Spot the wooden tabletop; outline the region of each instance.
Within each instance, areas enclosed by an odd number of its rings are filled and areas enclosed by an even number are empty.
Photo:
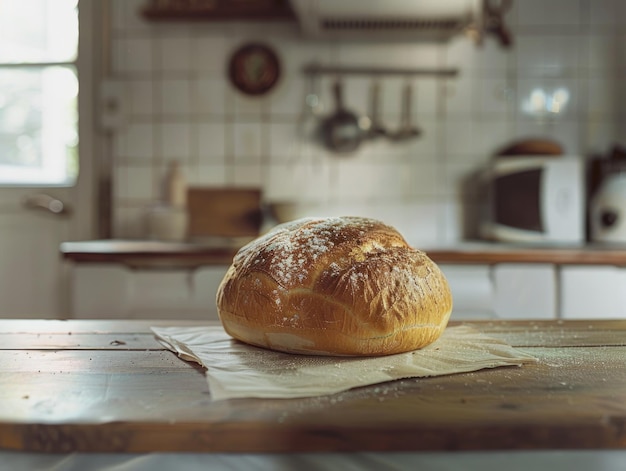
[[[483,332],[502,339],[539,358],[537,364],[423,379],[409,379],[360,388],[336,395],[301,399],[242,399],[212,402],[202,368],[179,359],[156,341],[148,328],[152,325],[199,325],[195,322],[70,320],[72,321],[0,320],[0,449],[57,452],[184,452],[415,451],[530,449],[626,449],[626,320],[598,321],[485,321],[469,323]]]
[[[229,243],[218,240],[201,243],[183,243],[133,240],[96,240],[92,241],[64,242],[59,249],[64,258],[75,263],[117,263],[139,268],[162,267],[162,266],[191,268],[207,265],[229,265],[238,249],[244,244],[242,240],[234,240]],[[626,245],[603,245],[567,246],[551,245],[540,246],[490,243],[486,242],[467,242],[448,247],[420,247],[437,263],[470,264],[521,263],[548,263],[562,265],[574,264],[579,265],[601,264],[605,265],[626,266]]]

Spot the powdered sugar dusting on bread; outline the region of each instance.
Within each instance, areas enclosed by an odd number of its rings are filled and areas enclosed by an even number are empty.
[[[308,277],[308,267],[336,246],[363,236],[374,226],[381,223],[370,219],[354,217],[336,217],[323,219],[307,218],[284,224],[278,226],[264,236],[249,244],[241,250],[240,256],[246,258],[252,255],[256,259],[250,262],[258,271],[263,271],[273,277],[279,285],[292,287],[296,284],[305,282]],[[339,272],[340,268],[336,263],[331,268],[334,272]],[[348,235],[343,230],[348,227],[354,228]]]

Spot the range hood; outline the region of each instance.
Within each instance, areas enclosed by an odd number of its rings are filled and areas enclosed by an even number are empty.
[[[475,27],[482,19],[482,0],[293,0],[289,0],[298,20],[303,34],[309,38],[326,39],[388,41],[415,41],[419,40],[443,42],[461,33],[468,27]]]

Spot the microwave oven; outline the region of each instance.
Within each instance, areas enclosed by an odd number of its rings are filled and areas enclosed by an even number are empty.
[[[482,203],[483,211],[482,221],[479,227],[481,236],[487,239],[506,242],[581,243],[585,241],[585,167],[582,158],[571,156],[517,156],[495,159],[482,175],[483,195],[485,199]]]

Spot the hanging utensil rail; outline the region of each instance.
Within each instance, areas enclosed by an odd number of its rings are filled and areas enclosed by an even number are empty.
[[[308,75],[330,74],[341,75],[392,75],[415,76],[429,76],[454,77],[458,75],[458,69],[450,68],[403,68],[381,67],[353,66],[332,66],[316,64],[309,64],[303,67],[303,72]]]

